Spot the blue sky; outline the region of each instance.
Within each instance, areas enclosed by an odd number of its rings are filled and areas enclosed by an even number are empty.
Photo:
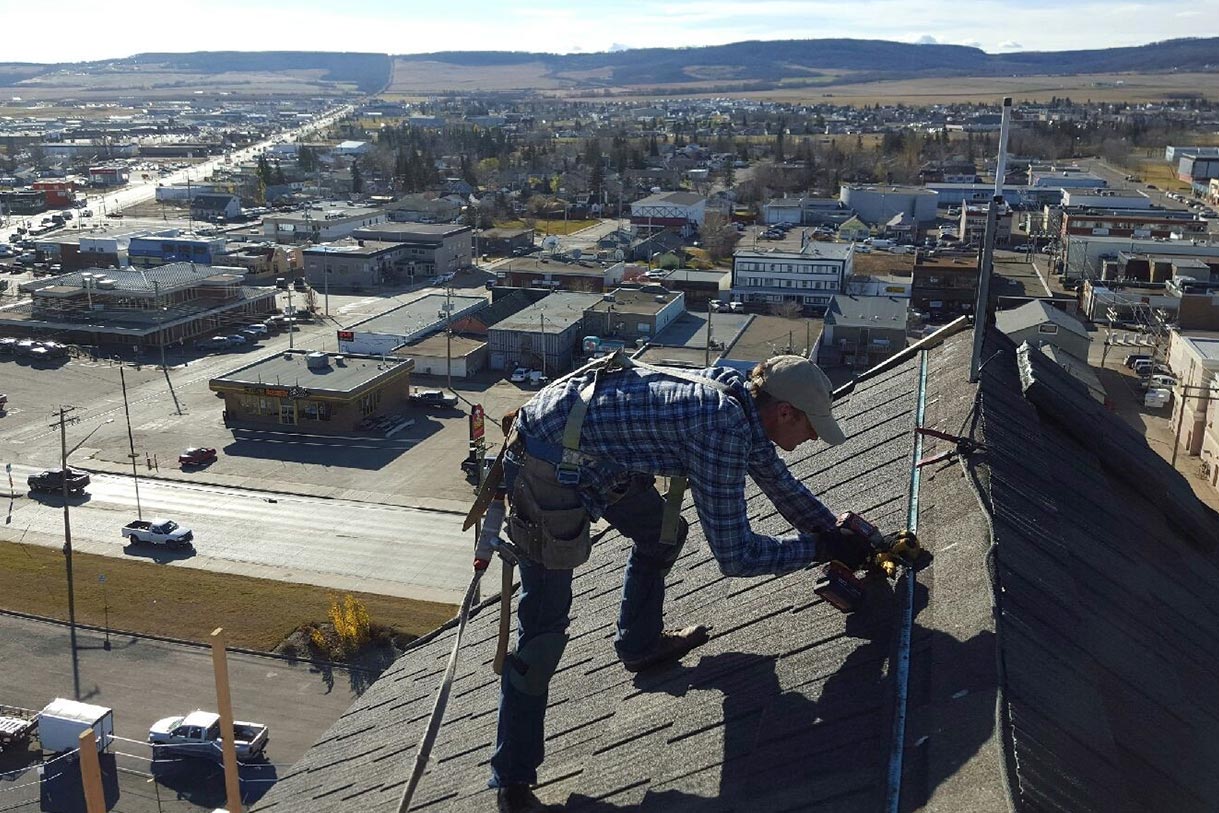
[[[466,0],[460,3],[410,0],[368,0],[340,4],[329,0],[58,0],[46,5],[15,0],[0,0],[0,17],[6,30],[32,34],[6,37],[0,52],[0,61],[52,62],[112,58],[147,51],[242,50],[308,50],[416,53],[443,50],[525,50],[569,53],[631,48],[712,45],[751,39],[843,37],[971,45],[993,53],[1014,50],[1061,50],[1143,44],[1168,38],[1219,35],[1219,0],[1116,2],[1093,0],[1022,0],[1018,3],[989,0],[861,0],[852,3],[839,0],[536,0]]]

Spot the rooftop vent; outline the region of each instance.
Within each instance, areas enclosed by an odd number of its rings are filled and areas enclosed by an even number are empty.
[[[329,357],[324,353],[315,351],[306,354],[306,365],[310,370],[325,369],[329,367]]]

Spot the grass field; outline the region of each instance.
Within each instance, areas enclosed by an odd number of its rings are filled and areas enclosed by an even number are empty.
[[[111,629],[205,642],[212,629],[224,626],[230,646],[270,651],[301,624],[325,622],[331,601],[337,594],[318,587],[199,570],[76,553],[73,557],[75,608],[77,622],[103,627],[108,604]],[[66,620],[68,616],[64,557],[58,549],[0,541],[0,608]],[[428,632],[454,616],[455,606],[368,594],[354,593],[367,607],[371,621],[413,636]]]
[[[534,228],[538,235],[567,235],[598,224],[599,220],[552,220],[540,219],[535,222]],[[521,220],[495,221],[495,228],[516,229],[526,228],[527,224]]]
[[[1183,95],[1200,95],[1210,99],[1219,99],[1219,73],[1187,73],[1048,75],[988,77],[943,77],[858,83],[846,83],[733,93],[733,97],[762,99],[798,103],[828,103],[850,105],[895,104],[926,105],[940,103],[993,103],[1005,96],[1011,96],[1017,102],[1045,102],[1054,97],[1069,97],[1077,101],[1156,101]],[[628,94],[614,96],[615,101],[648,101],[656,96]],[[726,95],[722,93],[692,93],[690,97]],[[578,91],[571,96],[579,97]]]

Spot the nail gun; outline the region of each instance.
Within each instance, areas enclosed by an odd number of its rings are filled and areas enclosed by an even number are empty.
[[[813,592],[844,613],[857,611],[864,604],[866,579],[879,575],[893,580],[904,567],[913,567],[923,551],[914,532],[908,529],[887,535],[857,514],[847,512],[838,518],[837,526],[841,532],[853,534],[867,541],[872,549],[861,570],[864,574],[862,578],[851,568],[839,561],[829,561],[815,583]]]

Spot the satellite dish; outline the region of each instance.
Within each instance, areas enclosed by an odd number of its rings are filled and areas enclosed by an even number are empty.
[[[580,259],[583,253],[580,248],[573,248],[570,252],[570,256],[574,259]]]
[[[543,239],[541,244],[542,248],[548,251],[553,251],[558,248],[560,240],[557,236],[552,235]]]
[[[625,258],[624,252],[620,249],[616,249],[613,254],[614,261],[622,262]]]

